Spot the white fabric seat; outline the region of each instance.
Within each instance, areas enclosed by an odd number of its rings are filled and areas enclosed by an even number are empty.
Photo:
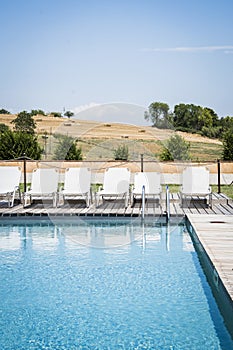
[[[90,206],[91,198],[91,170],[87,168],[68,168],[65,173],[64,188],[60,190],[59,195],[59,202],[60,204],[61,199],[64,204],[64,200],[70,198],[70,199],[75,198],[80,198],[85,200],[87,208],[88,207]]]
[[[0,196],[4,198],[5,197],[7,198],[8,204],[9,207],[13,207],[16,193],[18,192],[20,201],[21,201],[21,196],[19,184],[20,184],[21,172],[21,168],[16,166],[0,166]]]
[[[45,169],[47,168],[39,168],[35,170],[34,170],[32,174],[32,178],[31,185],[24,194],[24,206],[31,205],[32,201],[36,199],[52,199],[53,205],[53,207],[56,207],[57,201],[57,190],[58,186],[59,174],[57,170],[53,168]]]
[[[208,203],[211,208],[212,206],[212,193],[211,188],[209,184],[209,170],[204,167],[188,167],[183,170],[182,177],[182,184],[180,192],[181,198],[181,205],[183,205],[184,199],[185,201],[189,196],[190,200],[195,198],[192,197],[205,198],[209,198],[209,202]]]
[[[125,207],[129,206],[128,205],[129,197],[130,171],[126,168],[109,168],[105,171],[104,176],[104,178],[103,189],[102,189],[96,193],[96,204],[98,207],[99,203],[101,197],[103,200],[107,198],[116,198],[114,199],[122,198],[124,199]]]
[[[135,173],[134,180],[134,186],[132,192],[132,196],[131,200],[133,204],[137,198],[141,198],[142,196],[142,189],[144,185],[145,191],[145,198],[150,199],[151,197],[154,201],[157,197],[159,200],[159,204],[161,201],[161,195],[162,191],[161,182],[161,174],[157,172],[137,172],[139,173]]]

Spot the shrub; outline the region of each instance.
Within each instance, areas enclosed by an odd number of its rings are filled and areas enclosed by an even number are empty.
[[[82,150],[81,148],[77,148],[75,141],[72,137],[66,136],[60,136],[60,138],[59,143],[55,151],[54,158],[56,160],[82,160]]]
[[[160,160],[165,161],[182,160],[186,160],[190,159],[189,151],[190,147],[190,144],[185,141],[184,138],[176,134],[172,136],[171,136],[166,143],[166,145],[160,155]]]
[[[233,160],[233,130],[231,129],[224,134],[223,139],[223,159],[226,160]]]
[[[114,159],[117,160],[128,160],[129,155],[129,151],[127,146],[125,145],[121,145],[119,146],[118,147],[118,148],[114,150]]]
[[[41,158],[42,150],[38,143],[36,136],[31,134],[19,132],[14,132],[9,130],[0,134],[0,159],[10,160],[11,159],[15,159],[24,155],[33,159],[37,160]]]

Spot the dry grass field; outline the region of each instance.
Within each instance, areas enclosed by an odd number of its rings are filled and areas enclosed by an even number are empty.
[[[74,118],[69,119],[50,116],[43,116],[39,115],[34,117],[37,127],[37,131],[41,145],[46,148],[46,153],[48,158],[52,158],[53,151],[58,141],[54,136],[56,134],[68,135],[76,139],[78,145],[82,147],[82,152],[85,158],[90,160],[107,159],[112,159],[114,150],[119,145],[125,144],[129,147],[130,159],[135,160],[142,153],[149,159],[153,159],[158,158],[165,141],[175,132],[171,130],[163,130],[148,126],[139,126],[127,124],[113,123],[105,123],[90,121],[78,120]],[[191,156],[193,161],[213,161],[221,157],[222,145],[220,141],[207,138],[194,134],[178,132],[186,141],[190,142],[190,146]],[[13,128],[11,121],[16,118],[16,115],[0,115],[0,123],[3,123]],[[43,135],[47,134],[46,144],[45,146]]]

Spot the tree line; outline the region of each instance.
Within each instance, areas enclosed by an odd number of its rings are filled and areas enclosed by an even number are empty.
[[[173,113],[171,112],[168,104],[163,102],[152,102],[149,106],[144,115],[145,120],[150,121],[153,127],[164,129],[172,129],[176,131],[180,131],[199,134],[211,138],[217,138],[223,141],[223,160],[233,160],[233,117],[229,116],[219,118],[217,114],[213,109],[192,104],[186,104],[182,103],[175,105]]]
[[[62,117],[64,116],[69,118],[75,115],[74,114],[74,113],[68,110],[69,111],[64,112],[63,116],[62,113],[58,112],[53,112],[47,113],[44,111],[40,109],[33,109],[32,111],[31,109],[30,115],[33,116],[39,115],[46,116],[48,115],[56,117]],[[11,114],[8,110],[4,109],[0,109],[0,114],[5,114],[9,115]]]
[[[39,146],[38,138],[35,131],[36,129],[36,124],[32,116],[39,114],[32,110],[31,113],[24,111],[20,112],[17,117],[11,122],[14,126],[12,131],[6,124],[0,123],[0,159],[7,160],[21,158],[19,157],[25,156],[37,160],[41,159],[41,157],[44,151],[40,145]],[[74,139],[68,136],[60,135],[58,145],[54,155],[54,160],[82,160],[82,153],[81,148],[77,148],[76,143]],[[5,112],[1,114],[10,114],[4,110],[0,110]]]
[[[153,127],[164,129],[170,129],[194,133],[198,133],[204,136],[221,139],[223,143],[223,153],[222,158],[225,160],[233,160],[233,117],[229,117],[219,118],[213,109],[192,104],[186,104],[182,103],[175,106],[173,112],[170,111],[167,103],[159,102],[152,102],[149,106],[144,115],[145,119],[151,122]],[[14,127],[12,131],[6,124],[0,124],[0,159],[15,159],[24,155],[33,159],[40,159],[44,151],[39,144],[37,136],[35,132],[36,126],[33,116],[38,115],[46,115],[44,111],[40,110],[31,110],[31,113],[24,111],[19,113],[12,123]],[[160,156],[160,160],[185,160],[189,159],[189,149],[190,145],[179,135],[175,135],[171,139],[167,140],[166,145]],[[82,160],[82,152],[81,148],[77,148],[75,140],[68,136],[58,135],[58,145],[54,155],[54,160]],[[126,160],[129,156],[127,147],[123,146],[114,151],[114,159],[119,159]],[[74,114],[68,110],[64,115],[69,118]],[[4,109],[0,109],[0,114],[12,114]],[[56,117],[62,117],[61,113],[51,112]]]

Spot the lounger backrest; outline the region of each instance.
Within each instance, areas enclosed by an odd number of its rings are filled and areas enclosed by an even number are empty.
[[[188,167],[184,169],[182,177],[182,192],[185,193],[193,194],[197,193],[198,194],[207,194],[209,191],[209,170],[204,167]]]
[[[118,194],[128,192],[129,188],[130,180],[130,173],[129,169],[125,168],[109,168],[105,171],[104,178],[104,182],[103,187],[104,191],[109,193]]]
[[[39,193],[43,194],[48,193],[52,193],[57,191],[59,174],[57,170],[55,169],[46,169],[41,168],[34,170],[32,174],[31,191],[34,193]]]
[[[91,181],[91,170],[87,168],[68,168],[66,172],[65,171],[64,190],[68,193],[86,193],[90,191]]]
[[[16,186],[19,186],[21,175],[21,169],[20,167],[12,166],[1,166],[0,169],[0,193],[3,193],[12,192]]]
[[[142,192],[142,187],[145,186],[145,194],[160,194],[161,192],[161,174],[157,172],[138,172],[140,173],[135,173],[134,182],[134,192],[137,193],[141,194]]]

